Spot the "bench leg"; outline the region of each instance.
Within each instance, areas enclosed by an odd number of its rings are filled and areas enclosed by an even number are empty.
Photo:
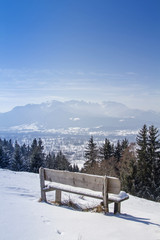
[[[108,201],[107,197],[106,195],[103,199],[104,209],[105,214],[109,212]]]
[[[105,214],[109,212],[108,203],[108,194],[107,189],[108,181],[106,176],[104,176],[104,180],[103,193],[103,198],[104,208]]]
[[[55,200],[57,203],[61,203],[61,190],[56,190],[55,196]]]
[[[119,213],[120,213],[120,211],[121,203],[116,203],[115,201],[114,206],[114,214]]]
[[[41,201],[47,202],[45,201],[47,201],[46,198],[46,193],[43,189],[45,185],[45,181],[44,178],[45,180],[44,175],[44,170],[45,169],[41,168],[39,170],[40,177],[40,181],[41,195]]]
[[[42,190],[41,191],[41,200],[45,202],[47,201],[46,196],[46,192]]]
[[[109,213],[108,203],[107,206],[104,206],[105,215],[107,213]]]

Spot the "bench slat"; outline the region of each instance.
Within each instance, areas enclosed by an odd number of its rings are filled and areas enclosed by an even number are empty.
[[[108,186],[107,184],[107,189],[108,193],[119,194],[121,188],[121,184],[119,179],[118,178],[110,177],[107,176]]]
[[[71,193],[84,196],[89,197],[95,198],[98,199],[103,199],[103,198],[102,194],[100,194],[97,192],[93,192],[87,191],[89,192],[85,192],[82,190],[78,190],[77,192],[77,189],[69,188],[69,189],[65,187],[56,186],[54,187],[48,186],[43,189],[46,193],[47,192],[56,190],[60,190],[64,192]]]
[[[78,187],[83,188],[90,189],[94,191],[103,191],[104,177],[102,176],[85,174],[83,173],[77,173],[64,171],[58,170],[48,169],[44,169],[45,171],[45,180],[58,183],[69,185],[74,187]],[[121,186],[120,181],[118,178],[112,177],[108,177],[107,175],[108,184],[107,189],[108,193],[118,194],[120,192]]]
[[[103,184],[104,178],[101,176],[91,175],[80,173],[76,173],[64,171],[47,169],[43,169],[45,170],[45,180],[58,183],[69,185],[74,187],[78,187],[83,188],[90,189],[94,191],[101,191],[102,193],[103,188]]]
[[[89,197],[91,197],[99,199],[103,199],[103,196],[101,192],[96,192],[88,189],[86,190],[81,188],[77,188],[66,185],[55,183],[49,183],[42,189],[46,192],[57,190],[60,190],[64,192],[72,193]],[[128,199],[129,197],[127,193],[123,191],[122,191],[118,194],[108,194],[108,201],[113,202],[121,202]]]

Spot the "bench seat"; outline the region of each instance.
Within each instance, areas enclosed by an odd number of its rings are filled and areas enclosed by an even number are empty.
[[[67,192],[75,194],[81,195],[98,199],[102,199],[103,200],[102,192],[94,191],[88,189],[72,187],[72,186],[62,184],[50,182],[42,189],[47,192],[56,190],[60,190],[64,192]],[[118,203],[128,199],[129,197],[129,196],[126,192],[122,191],[121,190],[119,194],[113,194],[109,193],[108,196],[108,201],[113,202],[114,202]]]

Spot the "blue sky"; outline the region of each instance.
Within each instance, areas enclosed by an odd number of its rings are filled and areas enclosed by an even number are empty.
[[[54,99],[63,101],[73,99],[92,101],[115,101],[123,103],[132,108],[138,108],[146,110],[150,109],[160,111],[160,13],[160,0],[51,0],[6,0],[0,2],[0,112],[4,112],[9,110],[18,105],[24,105],[28,103],[38,103]]]

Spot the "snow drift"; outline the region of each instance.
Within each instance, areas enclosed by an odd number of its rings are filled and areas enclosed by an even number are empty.
[[[66,240],[99,240],[123,240],[134,239],[156,240],[160,239],[160,220],[159,215],[160,203],[150,201],[131,196],[130,199],[122,203],[122,213],[115,215],[111,213],[106,215],[92,211],[86,212],[63,206],[58,206],[45,203],[39,202],[40,195],[39,178],[38,174],[19,172],[15,172],[0,169],[0,202],[1,206],[0,221],[0,226],[1,240],[57,240],[61,239]],[[63,200],[71,200],[84,208],[89,208],[95,206],[99,203],[99,200],[78,196],[71,194],[63,193]],[[110,211],[113,212],[113,206],[110,204]],[[53,191],[49,197],[49,198],[53,199]]]

